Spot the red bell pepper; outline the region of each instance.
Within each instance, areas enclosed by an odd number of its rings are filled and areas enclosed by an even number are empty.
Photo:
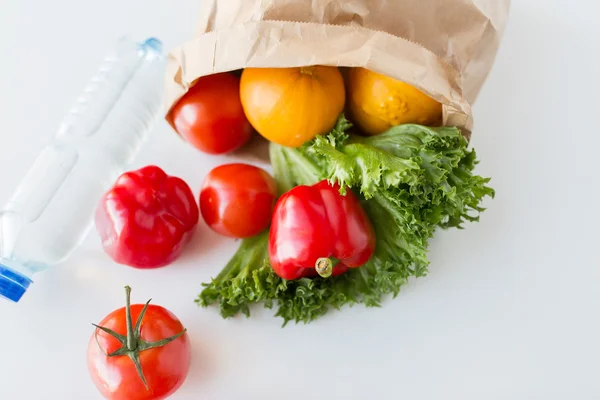
[[[278,276],[289,280],[318,275],[325,277],[342,274],[348,269],[362,266],[369,260],[375,250],[375,234],[371,224],[357,197],[349,189],[345,195],[339,194],[340,186],[324,180],[312,186],[298,186],[281,196],[276,205],[272,219],[269,240],[269,257],[273,269]]]
[[[103,248],[115,262],[138,268],[155,268],[165,266],[179,257],[185,244],[191,239],[199,219],[199,207],[189,186],[181,179],[167,175],[163,170],[155,166],[148,166],[141,169],[122,174],[111,189],[104,194],[97,209],[95,219],[96,228],[102,240]]]

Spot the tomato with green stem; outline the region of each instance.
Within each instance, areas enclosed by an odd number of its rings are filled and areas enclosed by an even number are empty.
[[[87,357],[88,368],[94,383],[102,395],[108,400],[162,400],[173,394],[183,383],[189,371],[191,360],[191,345],[186,331],[176,316],[163,307],[147,303],[130,305],[130,288],[126,285],[126,306],[110,313],[98,324],[88,344]]]

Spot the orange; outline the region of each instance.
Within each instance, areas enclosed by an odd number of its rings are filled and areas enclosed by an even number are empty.
[[[407,123],[415,123],[423,125],[440,125],[442,120],[442,104],[410,85],[378,73],[373,72],[363,68],[351,68],[348,73],[347,84],[348,96],[348,107],[352,121],[366,133],[370,135],[377,135],[396,125]]]
[[[291,68],[246,68],[242,73],[240,85],[240,98],[246,116],[257,132],[270,141],[289,147],[298,147],[317,135],[329,132],[334,126],[339,116],[343,112],[345,101],[345,91],[343,79],[338,67],[320,66]]]

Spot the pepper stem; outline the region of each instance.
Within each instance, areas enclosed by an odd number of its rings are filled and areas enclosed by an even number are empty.
[[[333,261],[329,258],[324,257],[317,259],[317,260],[315,264],[315,269],[320,276],[324,278],[328,278],[332,275],[333,267]]]

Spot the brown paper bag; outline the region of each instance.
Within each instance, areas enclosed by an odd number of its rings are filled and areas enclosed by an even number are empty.
[[[443,104],[443,124],[460,126],[469,136],[473,126],[471,106],[478,94],[492,66],[507,19],[510,0],[202,0],[205,4],[201,15],[197,37],[176,48],[170,53],[166,81],[166,114],[200,76],[250,67],[289,67],[315,65],[362,67],[384,74],[414,86]]]

